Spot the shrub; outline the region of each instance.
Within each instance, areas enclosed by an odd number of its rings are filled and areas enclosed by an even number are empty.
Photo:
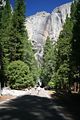
[[[30,86],[34,86],[35,82],[33,80],[32,74],[31,74],[28,66],[26,66],[28,65],[23,62],[19,60],[18,61],[14,61],[9,64],[7,68],[7,75],[9,80],[9,84],[11,88],[18,89],[22,89]]]
[[[48,86],[51,90],[52,89],[55,87],[55,83],[53,81],[49,81]]]

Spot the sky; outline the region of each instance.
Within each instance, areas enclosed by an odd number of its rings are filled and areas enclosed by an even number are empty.
[[[49,12],[51,13],[53,10],[55,8],[59,6],[68,2],[71,2],[73,0],[25,0],[26,8],[26,13],[25,14],[26,16],[30,16],[36,14],[38,12],[44,11]],[[15,3],[13,1],[15,0],[10,0],[12,5]]]

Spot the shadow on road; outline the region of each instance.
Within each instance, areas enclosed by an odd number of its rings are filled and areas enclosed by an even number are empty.
[[[0,120],[71,120],[69,119],[64,119],[64,117],[60,115],[58,111],[57,112],[54,106],[55,106],[55,105],[53,101],[53,100],[46,98],[44,98],[36,96],[24,95],[26,96],[19,97],[3,104],[1,105],[0,106]]]
[[[59,92],[56,93],[51,95],[51,96],[53,99],[53,100],[56,104],[57,106],[61,105],[60,106],[64,107],[65,111],[69,111],[67,112],[72,115],[74,119],[75,120],[80,120],[80,94],[75,94],[74,92],[74,94]]]

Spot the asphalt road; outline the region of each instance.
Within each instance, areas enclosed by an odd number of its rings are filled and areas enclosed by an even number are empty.
[[[54,101],[51,99],[46,97],[42,97],[31,95],[23,95],[25,96],[17,97],[17,98],[6,102],[2,104],[0,104],[0,120],[75,120],[73,119],[69,116],[65,116],[62,111],[63,111],[61,107],[56,105]]]

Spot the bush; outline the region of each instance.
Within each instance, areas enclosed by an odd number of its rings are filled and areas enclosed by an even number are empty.
[[[35,82],[33,80],[32,74],[31,74],[28,66],[26,66],[28,65],[23,62],[19,60],[18,61],[14,61],[9,64],[7,68],[7,75],[9,80],[9,84],[11,88],[18,89],[22,89],[30,86],[34,86]]]
[[[50,89],[54,89],[55,85],[55,83],[51,81],[48,83],[48,88]]]

